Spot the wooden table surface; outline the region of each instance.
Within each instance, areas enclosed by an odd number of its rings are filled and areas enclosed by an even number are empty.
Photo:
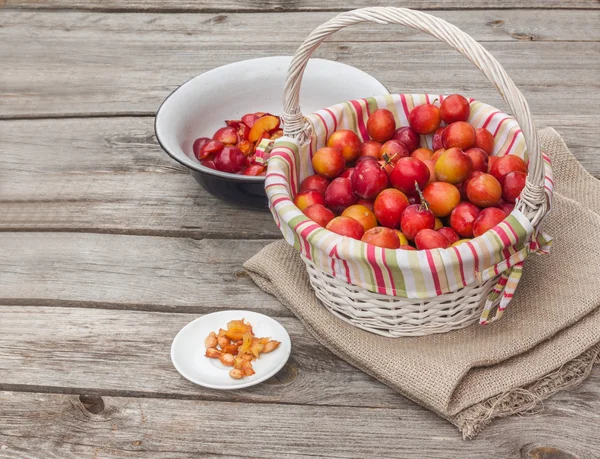
[[[243,262],[280,235],[268,212],[242,210],[210,197],[185,170],[158,147],[153,130],[154,113],[163,99],[182,82],[213,67],[248,58],[292,53],[309,31],[339,11],[368,4],[360,1],[277,0],[0,0],[0,265],[0,458],[377,457],[462,458],[600,458],[600,372],[596,370],[584,385],[546,401],[542,413],[496,421],[474,441],[464,442],[455,427],[342,361],[312,339],[294,317],[272,297],[260,291],[241,268]],[[435,0],[375,1],[428,10],[469,32],[498,58],[526,96],[537,124],[557,128],[587,170],[599,178],[600,74],[600,3],[596,0]],[[290,332],[294,348],[288,364],[276,377],[251,389],[229,392],[204,389],[184,380],[174,369],[168,356],[172,339],[182,326],[204,313],[227,308],[248,308],[276,317]],[[393,92],[461,92],[500,107],[505,107],[486,79],[462,57],[430,37],[405,28],[364,25],[340,32],[320,48],[318,56],[354,65],[378,77]]]

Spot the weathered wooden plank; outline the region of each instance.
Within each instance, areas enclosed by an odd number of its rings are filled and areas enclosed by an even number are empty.
[[[216,240],[196,241],[186,239],[56,233],[6,233],[0,240],[0,293],[0,389],[25,390],[29,387],[45,387],[52,390],[69,392],[76,388],[119,395],[146,395],[223,400],[224,394],[197,388],[178,376],[169,362],[169,346],[177,330],[197,316],[183,313],[203,313],[232,308],[250,309],[278,317],[292,335],[294,349],[291,362],[271,388],[259,387],[238,400],[266,401],[276,396],[278,402],[370,406],[386,406],[401,402],[393,392],[338,360],[311,339],[296,319],[272,297],[259,290],[240,270],[241,262],[261,247],[261,241],[229,241],[227,246]],[[338,394],[340,375],[343,375],[345,392]],[[289,395],[287,384],[293,384],[294,394]]]
[[[58,15],[7,10],[1,14],[4,33],[15,33],[32,28],[42,31],[54,29],[63,35],[65,31],[71,35],[86,32],[91,38],[103,34],[127,33],[135,22],[138,39],[147,40],[159,34],[167,34],[174,40],[192,36],[194,41],[211,42],[244,43],[250,46],[255,42],[248,43],[244,38],[254,36],[255,41],[267,41],[275,31],[277,43],[287,42],[296,43],[318,25],[330,19],[335,14],[328,12],[277,13],[263,12],[260,21],[251,20],[254,16],[244,13],[202,14],[165,14],[147,13],[131,14],[64,12]],[[600,32],[594,27],[599,13],[582,10],[569,10],[549,9],[541,12],[536,10],[484,9],[471,11],[435,10],[430,12],[467,32],[479,42],[502,41],[600,41]],[[342,42],[357,42],[438,41],[434,37],[408,27],[398,26],[380,26],[368,23],[354,25],[335,34],[327,41]],[[294,23],[294,27],[286,26]]]
[[[0,113],[1,117],[57,116],[91,114],[152,114],[169,92],[194,75],[229,62],[277,54],[292,54],[304,38],[324,18],[311,16],[301,27],[284,27],[280,24],[256,19],[255,15],[219,15],[215,16],[130,14],[120,15],[97,13],[26,13],[9,11],[1,14],[0,40],[12,45],[0,48]],[[364,35],[354,38],[352,29],[345,32],[348,41],[325,43],[318,51],[318,56],[348,63],[375,75],[392,91],[413,92],[464,92],[494,104],[501,99],[484,77],[460,55],[439,42],[380,41],[394,28],[371,25],[363,32],[377,42],[362,42]],[[591,95],[598,92],[598,58],[600,43],[515,41],[491,42],[485,45],[500,61],[524,92],[534,112],[555,115],[596,114],[596,100]],[[526,38],[547,22],[536,15],[519,24],[513,34]],[[588,11],[586,17],[578,18],[575,24],[584,32],[597,29],[598,13]],[[496,16],[485,12],[477,19],[480,29],[498,30],[493,25]],[[470,14],[461,20],[463,28],[469,30]]]
[[[185,168],[174,161],[163,152],[155,141],[152,118],[99,118],[0,122],[0,228],[26,228],[38,231],[47,228],[56,230],[113,232],[178,236],[230,238],[277,238],[281,235],[268,210],[243,209],[215,198],[199,186]]]
[[[171,342],[179,330],[199,315],[53,307],[0,306],[0,389],[24,391],[41,390],[52,392],[109,394],[121,396],[132,396],[251,402],[376,407],[410,407],[412,403],[387,387],[335,357],[329,350],[318,344],[295,318],[277,318],[290,334],[293,344],[290,360],[281,372],[266,383],[241,391],[219,391],[196,386],[179,375],[170,361]],[[240,307],[246,309],[261,310],[251,305],[224,303],[214,308]]]
[[[0,121],[0,230],[59,231],[83,231],[170,236],[186,236],[196,238],[280,238],[280,233],[268,211],[246,210],[216,199],[203,190],[186,171],[163,152],[154,139],[152,118],[109,118],[22,120]],[[600,163],[597,159],[596,127],[600,122],[599,116],[563,116],[557,126],[553,117],[539,117],[535,118],[539,125],[553,125],[563,135],[576,156],[593,175],[600,177]]]
[[[296,0],[292,2],[288,1],[266,0],[227,0],[218,2],[204,0],[200,1],[186,0],[181,0],[174,2],[166,0],[18,0],[6,0],[6,7],[40,9],[75,9],[111,11],[193,11],[241,11],[262,13],[270,11],[281,12],[306,11],[333,11],[346,10],[365,7],[366,3],[359,0],[321,2],[317,0]],[[408,0],[400,2],[393,0],[375,0],[368,3],[368,6],[394,6],[426,10],[441,8],[447,9],[498,8],[516,8],[520,9],[533,8],[562,8],[566,9],[587,8],[598,8],[598,3],[593,0],[571,0],[567,2],[558,0],[535,0],[524,2],[516,0],[475,0],[467,2],[460,0]]]
[[[124,307],[131,309],[204,313],[215,309],[248,308],[278,316],[290,316],[289,312],[271,296],[259,290],[242,270],[243,263],[270,241],[192,239],[69,233],[2,233],[0,239],[0,304],[78,305],[83,302],[92,307]]]
[[[313,339],[296,318],[278,318],[290,334],[293,345],[290,361],[278,375],[265,383],[243,391],[228,392],[213,390],[194,385],[179,375],[170,362],[170,344],[181,327],[195,319],[198,315],[75,308],[16,306],[0,306],[0,390],[99,394],[121,396],[176,398],[200,400],[347,406],[382,408],[414,409],[413,403],[377,381],[340,360]],[[593,372],[585,386],[573,396],[564,395],[563,399],[572,399],[572,403],[596,403],[600,396],[600,372]],[[343,380],[343,390],[339,389]]]
[[[578,404],[577,410],[555,401],[548,401],[546,409],[552,413],[504,419],[487,428],[476,441],[465,442],[451,425],[415,406],[411,409],[300,406],[294,405],[229,403],[221,402],[110,397],[95,398],[72,395],[2,392],[0,398],[0,458],[57,458],[66,459],[86,457],[118,458],[129,457],[151,457],[159,459],[202,457],[250,457],[273,458],[325,457],[348,458],[399,458],[414,457],[436,459],[459,457],[494,459],[572,458],[593,459],[600,455],[597,439],[598,407],[594,402]]]

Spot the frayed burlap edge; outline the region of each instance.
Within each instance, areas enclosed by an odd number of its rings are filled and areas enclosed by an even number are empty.
[[[316,339],[331,350],[334,354],[415,402],[431,410],[457,427],[465,440],[473,439],[488,425],[495,419],[515,415],[525,415],[539,413],[543,408],[543,402],[558,392],[574,389],[587,379],[595,365],[600,363],[600,343],[596,343],[583,353],[533,383],[514,388],[464,409],[453,416],[442,413],[420,400],[415,399],[398,387],[388,381],[384,381],[348,356],[341,350],[336,349],[325,337],[320,336],[301,316],[300,321]],[[580,166],[570,155],[560,165],[563,170],[569,165],[577,174],[577,190],[571,185],[565,188],[568,197],[576,196],[590,198],[592,202],[584,202],[597,212],[597,202],[593,202],[596,193],[589,196],[581,190],[582,186],[587,193],[589,185],[597,186],[595,179]],[[274,288],[269,279],[264,277],[260,266],[254,266],[252,258],[244,266],[256,284],[265,291],[275,296],[285,305],[284,299],[279,297],[279,292]],[[545,129],[539,132],[542,143],[561,142],[560,148],[568,150],[559,134],[552,129]]]
[[[457,415],[451,420],[461,431],[464,439],[472,439],[485,427],[495,419],[520,414],[534,414],[540,411],[542,402],[560,391],[573,389],[581,384],[590,374],[595,364],[600,364],[600,342],[576,358],[568,362],[558,369],[532,384],[522,387],[512,389],[468,408]]]
[[[339,349],[324,337],[319,335],[301,316],[296,316],[313,337],[326,347],[338,357],[372,377],[387,385],[412,401],[431,410],[457,427],[461,433],[464,440],[470,440],[474,438],[488,425],[495,419],[516,415],[537,414],[543,407],[543,401],[562,391],[574,389],[586,380],[590,374],[595,364],[600,364],[600,343],[595,344],[577,358],[569,361],[559,368],[531,384],[515,388],[471,406],[453,416],[449,416],[439,411],[420,400],[416,400],[400,388],[383,380]],[[272,283],[261,274],[260,266],[255,266],[252,259],[246,262],[244,266],[255,283],[264,291],[273,295],[285,305],[285,300],[279,296],[279,292],[273,288]]]

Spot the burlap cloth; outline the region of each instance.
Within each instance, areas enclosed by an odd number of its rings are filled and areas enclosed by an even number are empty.
[[[538,402],[561,390],[575,386],[587,377],[600,356],[600,182],[583,170],[554,129],[545,129],[539,132],[542,148],[552,158],[556,184],[552,213],[543,227],[555,240],[550,255],[530,257],[525,263],[524,274],[515,297],[501,321],[485,327],[477,324],[458,331],[430,336],[391,339],[378,336],[356,328],[333,316],[317,299],[312,291],[304,265],[296,251],[282,240],[271,244],[245,263],[245,267],[259,287],[275,296],[295,314],[317,340],[344,360],[456,425],[465,438],[472,438],[493,419],[532,410]]]

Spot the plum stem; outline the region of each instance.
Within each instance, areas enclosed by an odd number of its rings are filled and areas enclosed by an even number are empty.
[[[424,197],[423,193],[419,186],[418,182],[415,179],[415,187],[418,194],[421,202],[420,203],[421,205],[420,210],[429,210],[429,204]]]
[[[393,164],[393,160],[397,155],[399,153],[394,153],[394,155],[390,157],[387,153],[385,153],[382,155],[382,159],[385,161],[385,165],[382,165],[382,168],[388,165],[392,165]]]

